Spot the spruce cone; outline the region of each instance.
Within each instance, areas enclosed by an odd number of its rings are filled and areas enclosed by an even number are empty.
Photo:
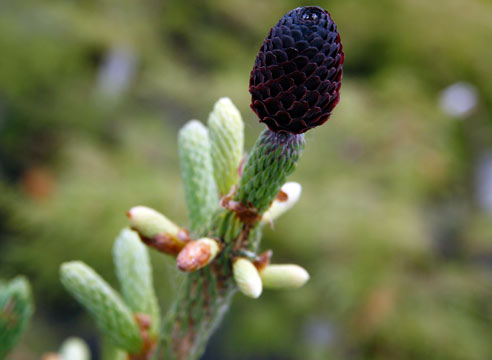
[[[284,15],[270,31],[259,51],[250,78],[250,92],[252,96],[252,109],[267,126],[274,132],[302,133],[325,122],[338,102],[342,76],[342,65],[344,61],[344,55],[337,27],[327,11],[319,7],[299,7]]]

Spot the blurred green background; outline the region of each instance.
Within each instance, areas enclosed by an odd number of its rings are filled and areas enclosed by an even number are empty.
[[[492,359],[492,3],[487,0],[345,0],[316,2],[330,11],[339,28],[346,56],[340,105],[326,124],[307,133],[307,146],[297,172],[290,178],[303,184],[303,194],[298,205],[265,232],[262,249],[274,249],[274,261],[298,263],[309,270],[312,279],[302,290],[287,292],[266,291],[257,302],[238,295],[225,321],[210,343],[204,359],[272,360],[389,359]],[[42,353],[56,349],[66,336],[79,335],[88,341],[95,352],[100,351],[99,334],[80,306],[62,289],[57,276],[60,262],[77,259],[87,262],[116,286],[111,257],[112,242],[126,222],[125,210],[139,204],[155,207],[180,224],[187,224],[176,144],[177,130],[191,118],[206,120],[217,98],[228,95],[245,117],[248,150],[263,127],[249,108],[248,78],[259,46],[270,29],[287,10],[313,2],[286,0],[187,0],[50,0],[0,1],[0,278],[24,273],[32,281],[36,303],[35,320],[12,359],[38,359]],[[180,279],[172,260],[153,253],[154,277],[164,311],[172,300]]]

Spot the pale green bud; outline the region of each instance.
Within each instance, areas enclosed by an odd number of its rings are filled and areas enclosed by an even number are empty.
[[[208,265],[216,256],[221,251],[221,246],[216,240],[208,238],[203,238],[190,242],[182,249],[177,258],[177,265],[180,270],[188,272],[195,271]]]
[[[137,354],[142,350],[143,342],[138,325],[131,312],[117,293],[91,268],[79,260],[62,264],[60,270],[62,283],[69,293],[73,295],[93,316],[99,326],[112,342],[115,345],[133,354]]]
[[[280,191],[276,198],[272,203],[269,209],[263,214],[262,219],[262,224],[271,223],[280,216],[295,205],[299,199],[301,194],[302,188],[300,184],[295,182],[287,182],[282,186]]]
[[[172,255],[177,255],[189,240],[189,233],[185,230],[180,228],[160,213],[150,208],[143,206],[136,206],[129,210],[127,214],[132,229],[138,232],[142,241],[147,245],[161,252]]]
[[[239,111],[229,98],[224,97],[218,100],[209,116],[208,123],[211,146],[211,152],[215,178],[220,194],[223,195],[227,194],[238,181],[239,177],[238,169],[243,158],[244,138],[244,124]]]
[[[117,276],[121,286],[121,292],[126,303],[134,313],[141,313],[149,315],[151,319],[151,333],[156,339],[159,331],[160,316],[158,304],[154,290],[152,275],[152,269],[147,249],[142,243],[137,233],[128,229],[123,229],[114,244],[113,251],[113,257]]]
[[[64,341],[60,349],[59,353],[62,360],[90,360],[90,351],[86,343],[82,339],[75,337],[70,337]]]
[[[275,264],[267,266],[260,271],[260,275],[264,288],[281,289],[292,289],[302,287],[309,279],[309,275],[307,271],[300,266],[292,264]]]
[[[192,231],[201,231],[206,227],[215,211],[219,205],[218,192],[213,173],[213,168],[210,150],[210,142],[207,129],[203,124],[196,120],[192,120],[185,125],[179,132],[178,141],[180,160],[185,193],[185,197],[190,219],[190,227]]]
[[[149,238],[154,238],[157,234],[166,233],[172,236],[177,237],[179,233],[180,229],[179,227],[168,219],[162,214],[151,208],[143,206],[137,206],[130,209],[127,213],[131,227],[143,236]]]
[[[258,272],[258,271],[252,262],[245,258],[239,257],[234,260],[233,265],[233,273],[234,279],[240,291],[245,295],[252,298],[257,298],[261,295],[263,286],[262,285],[262,281]]]

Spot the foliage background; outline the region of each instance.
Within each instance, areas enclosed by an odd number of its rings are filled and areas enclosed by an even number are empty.
[[[232,310],[208,347],[205,359],[447,359],[483,359],[492,358],[492,210],[484,200],[492,191],[492,181],[484,169],[492,156],[492,46],[492,3],[487,0],[381,0],[376,3],[362,0],[318,1],[319,5],[329,10],[339,27],[346,55],[342,100],[328,124],[307,133],[307,147],[293,180],[301,182],[304,190],[299,204],[265,233],[263,248],[274,248],[274,262],[295,262],[307,268],[313,278],[304,289],[292,292],[267,292],[256,302],[237,295]],[[88,341],[96,355],[101,349],[95,325],[60,286],[57,268],[62,261],[83,259],[116,285],[110,256],[113,240],[126,223],[125,210],[136,204],[152,206],[181,224],[187,223],[176,146],[177,130],[190,118],[206,119],[217,97],[229,96],[241,111],[245,120],[248,150],[262,128],[249,108],[248,77],[257,51],[269,28],[289,9],[313,3],[289,0],[220,0],[206,1],[146,0],[137,2],[128,0],[49,1],[21,0],[0,2],[0,277],[9,278],[19,273],[27,275],[33,284],[37,308],[34,322],[12,359],[37,359],[42,353],[56,349],[65,337],[78,334]],[[438,105],[442,89],[461,80],[469,82],[477,88],[478,104],[469,115],[453,118]],[[163,309],[168,307],[180,280],[172,260],[153,254],[154,274]]]

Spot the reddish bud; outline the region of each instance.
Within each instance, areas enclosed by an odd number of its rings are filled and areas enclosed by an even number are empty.
[[[177,256],[177,265],[180,270],[187,272],[192,272],[204,267],[210,263],[220,251],[220,245],[215,239],[203,238],[196,241],[192,241],[186,244],[186,245]]]

